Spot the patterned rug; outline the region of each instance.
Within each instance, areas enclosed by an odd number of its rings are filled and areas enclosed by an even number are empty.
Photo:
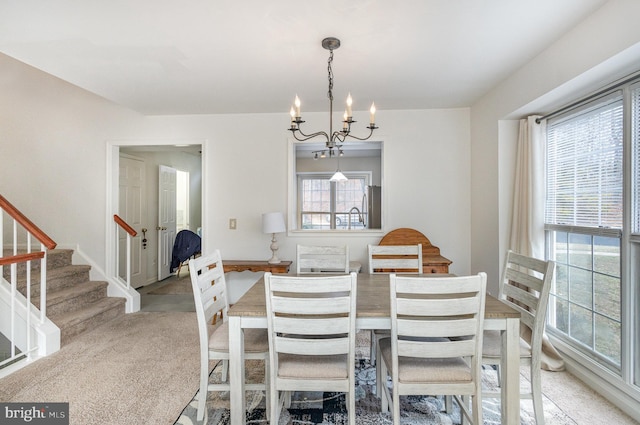
[[[297,392],[292,395],[291,408],[281,411],[279,425],[346,425],[348,421],[344,395],[333,393],[309,392]],[[375,393],[375,370],[366,358],[357,360],[356,371],[356,423],[364,425],[388,425],[392,423],[391,414],[380,412],[380,400]],[[460,424],[460,412],[454,402],[454,412],[448,416],[444,411],[444,403],[442,397],[420,396],[401,397],[401,424],[406,425],[447,425]],[[206,415],[203,422],[196,421],[197,401],[195,397],[185,408],[174,425],[229,425],[229,392],[213,392],[208,395]],[[247,393],[247,424],[267,424],[268,420],[265,415],[265,401],[263,392],[251,391]],[[545,420],[547,425],[575,425],[574,421],[563,412],[548,398],[544,397]],[[501,425],[499,399],[484,399],[483,403],[484,425]],[[249,382],[261,382],[264,371],[262,361],[247,361],[246,371]],[[534,425],[535,421],[530,400],[523,400],[521,404],[521,425]],[[497,376],[493,369],[487,369],[483,374],[483,387],[489,390],[497,387]],[[212,379],[219,380],[221,365],[217,364],[212,373]],[[521,376],[522,384],[526,386],[529,382]],[[391,386],[390,380],[387,385]]]

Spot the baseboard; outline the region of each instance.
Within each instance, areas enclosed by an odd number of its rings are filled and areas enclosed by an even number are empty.
[[[640,422],[640,388],[625,382],[622,378],[562,341],[550,336],[551,341],[562,355],[565,362],[566,370],[609,401],[635,420]]]

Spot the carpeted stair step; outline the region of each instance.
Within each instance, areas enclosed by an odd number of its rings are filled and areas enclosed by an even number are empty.
[[[73,264],[72,261],[73,250],[69,249],[55,249],[47,251],[47,271]],[[39,275],[41,262],[38,260],[36,261],[31,261],[32,279],[35,273]],[[19,263],[17,266],[17,276],[24,279],[26,268],[26,263]],[[3,275],[8,281],[10,278],[10,267],[3,267]],[[13,255],[13,251],[5,249],[2,254],[5,256],[9,256]],[[26,250],[18,250],[19,255],[20,254],[26,253]],[[36,249],[32,249],[32,251],[37,251]]]
[[[89,281],[89,273],[92,266],[84,265],[67,265],[47,271],[47,284],[46,286],[48,294],[59,290],[77,285]],[[31,274],[31,298],[39,297],[40,291],[40,273]],[[17,287],[20,292],[26,296],[26,277],[22,277],[17,279]]]
[[[61,329],[61,347],[69,342],[76,336],[84,332],[91,330],[116,317],[124,312],[126,302],[124,298],[110,297],[106,297],[98,301],[88,304],[80,309],[62,314],[60,316],[48,315],[53,322]]]
[[[65,345],[78,335],[94,328],[108,321],[125,312],[125,298],[107,297],[107,282],[90,281],[90,265],[72,265],[73,250],[67,249],[56,249],[47,251],[47,316],[60,328],[61,336],[61,346]],[[40,273],[41,265],[40,261],[32,261],[30,266],[31,274],[31,298],[34,305],[39,308],[40,288]],[[17,275],[16,284],[19,291],[26,296],[26,262],[17,266]],[[3,275],[10,281],[10,267],[3,267]],[[4,250],[4,256],[12,256],[12,250]]]
[[[72,265],[72,260],[73,250],[69,249],[56,249],[47,251],[47,271],[51,270],[68,265]],[[35,265],[36,269],[39,270],[40,266],[39,262],[36,263],[39,263]]]
[[[47,292],[47,316],[52,317],[59,316],[95,302],[107,296],[107,289],[108,283],[103,281],[88,281],[71,287],[67,287],[54,291]],[[39,306],[39,296],[33,300],[34,305]]]

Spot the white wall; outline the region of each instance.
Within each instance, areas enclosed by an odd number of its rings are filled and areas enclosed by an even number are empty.
[[[294,260],[296,243],[344,243],[349,245],[352,258],[366,265],[366,243],[378,243],[383,234],[398,227],[412,227],[422,232],[436,245],[440,247],[443,255],[453,260],[452,271],[460,274],[468,272],[470,263],[469,248],[470,213],[469,208],[469,109],[419,111],[380,111],[378,139],[384,140],[385,230],[379,234],[361,233],[354,235],[279,235],[279,257]],[[149,117],[150,131],[169,138],[206,138],[205,148],[206,168],[211,171],[202,186],[211,204],[203,205],[207,212],[203,218],[203,250],[220,247],[226,259],[269,259],[270,235],[261,234],[261,213],[272,211],[287,211],[288,148],[287,114],[250,115]],[[305,116],[306,126],[311,129],[320,128],[326,120],[326,114],[310,113]],[[237,230],[228,229],[229,218],[237,218]]]
[[[144,120],[141,115],[123,108],[1,54],[0,56],[0,193],[12,203],[61,246],[80,244],[83,251],[101,265],[105,263],[105,189],[106,185],[105,140],[109,138],[139,137],[139,129]]]
[[[640,68],[640,28],[635,19],[640,13],[640,2],[633,0],[614,0],[607,3],[543,52],[488,93],[471,108],[471,204],[473,211],[471,229],[471,272],[484,271],[489,272],[489,289],[496,292],[500,268],[507,249],[512,190],[513,168],[517,135],[512,119],[517,119],[533,113],[543,113],[551,111],[617,79]]]
[[[640,2],[635,0],[611,0],[543,52],[488,93],[471,108],[471,205],[473,209],[471,229],[471,273],[483,270],[489,272],[489,291],[497,292],[499,272],[508,247],[510,217],[517,136],[517,119],[535,113],[548,113],[574,101],[640,69],[640,27],[636,22],[640,12]],[[613,402],[635,419],[640,418],[638,403],[640,396],[637,387],[628,384],[613,373],[593,363],[586,356],[580,363],[575,360],[580,354],[565,357],[567,369]]]
[[[105,254],[107,213],[106,165],[108,144],[162,144],[168,141],[203,140],[203,246],[205,250],[220,247],[226,259],[268,259],[270,235],[261,234],[261,213],[269,211],[287,211],[287,196],[289,117],[286,111],[281,114],[171,116],[144,117],[0,54],[1,77],[0,118],[0,192],[62,246],[79,246],[100,267],[105,268]],[[400,227],[412,227],[424,233],[453,263],[451,270],[460,274],[468,272],[470,263],[469,109],[416,111],[379,111],[379,136],[384,140],[385,232]],[[302,240],[306,243],[348,243],[355,260],[366,261],[366,243],[378,243],[381,233],[316,237],[279,235],[281,258],[294,258],[295,244]],[[305,116],[309,129],[326,127],[326,113],[311,113]],[[238,230],[228,230],[228,218],[237,218]],[[356,119],[358,114],[366,115],[367,111],[355,111]]]

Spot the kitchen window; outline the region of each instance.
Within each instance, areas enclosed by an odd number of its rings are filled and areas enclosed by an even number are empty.
[[[299,228],[323,230],[332,229],[341,229],[346,230],[366,228],[368,213],[366,203],[367,189],[370,179],[369,174],[343,172],[349,180],[342,182],[331,182],[330,179],[333,173],[298,173],[299,203]]]

